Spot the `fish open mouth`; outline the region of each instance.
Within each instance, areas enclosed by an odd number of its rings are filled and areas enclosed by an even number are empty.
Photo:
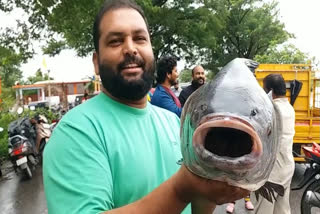
[[[222,163],[224,170],[226,167],[231,169],[238,168],[251,168],[255,166],[257,159],[262,153],[262,145],[259,136],[251,125],[246,121],[236,117],[228,116],[219,116],[215,115],[205,119],[195,131],[193,137],[193,144],[199,157],[209,164],[210,162],[220,168]]]

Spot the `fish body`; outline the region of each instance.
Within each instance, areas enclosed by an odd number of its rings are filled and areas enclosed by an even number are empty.
[[[187,101],[184,107],[181,118],[181,128],[180,132],[181,140],[181,149],[183,157],[183,162],[188,169],[199,176],[209,179],[227,182],[231,185],[240,187],[251,191],[255,191],[261,188],[267,181],[274,164],[280,138],[282,124],[279,118],[279,111],[258,83],[253,73],[250,69],[255,68],[257,64],[250,60],[238,58],[229,63],[216,75],[214,79],[194,92]]]

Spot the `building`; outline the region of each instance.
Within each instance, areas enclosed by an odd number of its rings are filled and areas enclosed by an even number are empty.
[[[49,106],[60,104],[65,108],[67,108],[69,103],[73,103],[76,96],[82,95],[87,91],[90,86],[90,84],[94,84],[96,80],[86,79],[85,80],[75,81],[61,81],[49,80],[37,82],[31,85],[20,85],[18,84],[12,87],[16,90],[16,98],[20,105],[27,105],[31,102],[48,102]],[[100,87],[96,87],[95,83],[95,90],[100,90]]]

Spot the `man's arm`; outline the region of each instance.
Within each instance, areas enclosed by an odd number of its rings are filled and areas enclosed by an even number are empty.
[[[182,166],[178,172],[146,196],[135,202],[117,209],[112,209],[114,206],[113,195],[113,183],[107,155],[105,154],[106,150],[93,135],[93,130],[88,122],[86,126],[86,130],[81,129],[76,123],[72,125],[67,123],[61,122],[54,132],[51,140],[46,147],[44,157],[44,167],[43,165],[45,191],[48,205],[48,209],[50,213],[66,213],[70,214],[75,213],[100,213],[106,211],[106,213],[128,213],[179,214],[191,202],[194,206],[194,214],[198,208],[198,213],[202,213],[200,204],[206,203],[208,205],[225,203],[239,199],[248,194],[248,192],[239,188],[230,186],[222,182],[209,180],[198,177]]]
[[[193,201],[191,205],[192,210],[192,214],[212,214],[214,211],[216,207],[216,204],[207,200],[202,200],[197,201]]]
[[[249,191],[236,187],[231,186],[223,182],[204,179],[193,174],[183,166],[182,166],[178,172],[145,197],[138,201],[114,210],[107,211],[105,214],[125,214],[129,213],[149,214],[149,213],[156,214],[180,214],[185,207],[190,203],[194,204],[193,213],[209,213],[214,210],[215,204],[222,204],[234,201],[242,198],[249,194]]]

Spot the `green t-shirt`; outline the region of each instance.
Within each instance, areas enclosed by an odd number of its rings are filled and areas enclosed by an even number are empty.
[[[44,184],[49,213],[59,214],[68,213],[96,213],[120,207],[135,201],[146,195],[174,174],[179,168],[178,162],[181,158],[179,132],[179,120],[177,116],[170,112],[152,105],[148,103],[146,108],[142,109],[133,108],[115,101],[102,93],[80,105],[69,112],[63,118],[55,129],[45,149],[43,166]],[[183,213],[192,213],[188,207]]]

